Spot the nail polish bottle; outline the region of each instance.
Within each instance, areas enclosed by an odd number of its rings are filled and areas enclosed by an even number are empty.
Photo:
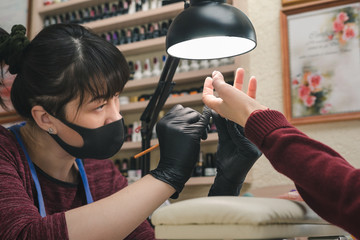
[[[200,66],[197,60],[192,60],[190,66],[190,70],[194,71],[199,69],[200,67]]]
[[[126,141],[130,142],[131,140],[132,142],[133,125],[131,124],[130,124],[127,129]]]
[[[85,23],[84,22],[84,20],[83,11],[79,10],[77,12],[77,19],[79,24]]]
[[[111,32],[107,32],[109,33],[106,33],[106,40],[107,42],[112,43],[112,36]]]
[[[75,11],[71,13],[71,22],[76,24],[80,23],[80,18],[77,11]]]
[[[146,39],[146,30],[145,26],[142,25],[141,27],[140,25],[140,29],[139,32],[140,30],[139,35],[139,41],[147,40]]]
[[[93,21],[96,20],[97,16],[95,15],[97,15],[96,8],[95,7],[91,7],[89,17],[89,21]]]
[[[209,68],[209,64],[208,60],[201,60],[200,63],[200,67],[201,69],[205,69]]]
[[[110,8],[109,3],[105,3],[103,7],[103,18],[106,18],[111,17]]]
[[[139,41],[139,33],[140,35],[139,30],[139,29],[140,28],[136,27],[134,29],[133,27],[132,34],[132,42],[136,42]]]
[[[127,160],[126,158],[122,160],[121,174],[125,177],[129,176],[128,175],[128,158]]]
[[[157,57],[154,57],[153,60],[153,65],[152,76],[160,76],[161,74],[160,63]]]
[[[158,0],[151,0],[150,9],[156,9],[158,6]]]
[[[43,5],[47,6],[45,5],[50,5],[54,2],[51,0],[45,0],[43,1]]]
[[[122,0],[119,0],[117,5],[116,12],[117,10],[117,15],[121,15],[124,14],[124,4]]]
[[[160,32],[159,25],[158,23],[153,23],[154,30],[153,33],[153,38],[158,38],[160,36]]]
[[[231,64],[230,63],[229,58],[223,58],[218,61],[220,61],[220,65],[223,66]]]
[[[57,15],[56,18],[57,19],[56,22],[59,23],[63,23],[63,16],[61,15]]]
[[[220,61],[217,59],[211,59],[209,62],[209,67],[211,68],[215,68],[219,66],[220,66]]]
[[[53,3],[60,3],[62,1],[60,0],[53,0]]]
[[[126,32],[126,44],[128,44],[132,42],[132,33],[131,29],[127,29]]]
[[[121,171],[121,163],[120,159],[115,159],[114,164],[119,171]]]
[[[97,8],[97,14],[96,19],[103,19],[104,15],[103,9],[102,5],[98,5]]]
[[[141,0],[142,2],[142,11],[148,11],[150,8],[149,0]]]
[[[134,80],[134,74],[135,72],[134,63],[131,61],[128,62],[130,73],[129,80]]]
[[[147,39],[152,39],[153,37],[154,28],[152,24],[150,23],[149,22],[147,29],[147,35],[146,33]]]
[[[147,59],[145,59],[144,65],[143,78],[148,78],[152,76],[152,74],[150,68],[150,61],[147,57]]]
[[[52,25],[57,23],[57,20],[55,16],[52,16],[50,19],[50,24]]]
[[[205,161],[204,176],[215,176],[216,174],[216,169],[214,161],[214,155],[211,153],[206,153],[205,157]]]
[[[166,61],[167,57],[168,56],[164,55],[162,57],[162,68],[164,68]]]
[[[116,16],[118,11],[118,5],[114,3],[111,5],[111,7],[109,15],[112,16]]]
[[[168,23],[164,21],[164,22],[161,23],[161,27],[160,36],[166,36],[167,35],[168,27]]]
[[[115,30],[112,35],[112,43],[115,45],[119,45],[119,35],[118,31]]]
[[[180,68],[180,72],[188,72],[190,70],[189,61],[186,59],[182,59],[181,62]]]
[[[90,9],[88,8],[86,8],[82,10],[83,14],[83,22],[85,23],[90,21]]]
[[[136,12],[136,4],[135,0],[127,0],[129,7],[128,14],[132,14]]]
[[[44,27],[50,26],[50,19],[47,15],[44,19]]]
[[[126,33],[124,29],[120,30],[120,32],[119,45],[126,44]]]
[[[134,80],[138,80],[142,78],[142,72],[141,63],[138,59],[135,63],[135,67]]]
[[[140,0],[135,0],[135,12],[143,11],[142,10],[142,1]]]
[[[124,0],[123,4],[122,13],[123,14],[128,14],[129,12],[129,7],[130,7],[129,3],[132,3],[128,1],[130,0]]]

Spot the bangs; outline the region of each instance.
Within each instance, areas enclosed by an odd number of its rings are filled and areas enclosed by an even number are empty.
[[[107,45],[101,49],[88,47],[85,49],[77,49],[81,52],[78,56],[65,72],[63,77],[70,89],[68,97],[80,97],[79,108],[84,102],[86,97],[90,96],[91,100],[103,99],[107,100],[119,93],[121,93],[125,85],[129,78],[129,68],[127,62],[118,49],[111,45],[111,49],[107,49]]]

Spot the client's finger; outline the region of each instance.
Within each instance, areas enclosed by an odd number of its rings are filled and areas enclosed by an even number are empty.
[[[242,90],[243,86],[244,78],[244,69],[240,68],[239,67],[236,71],[234,85],[232,85],[236,88],[240,90]]]
[[[256,98],[257,82],[256,78],[255,77],[251,77],[249,81],[249,83],[247,95],[254,99]]]

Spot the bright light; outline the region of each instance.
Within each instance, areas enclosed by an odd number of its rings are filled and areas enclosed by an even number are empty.
[[[256,47],[256,43],[254,41],[244,38],[224,36],[219,36],[215,37],[209,37],[194,39],[182,42],[174,45],[168,48],[167,52],[172,56],[179,58],[186,59],[215,59],[236,56],[250,51]]]

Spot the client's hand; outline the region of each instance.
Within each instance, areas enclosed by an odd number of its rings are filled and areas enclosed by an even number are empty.
[[[239,196],[240,190],[248,172],[256,161],[261,155],[260,150],[245,137],[243,129],[241,126],[229,120],[223,118],[213,111],[212,114],[218,133],[218,147],[216,155],[216,160],[217,174],[214,183],[209,192],[209,196],[224,196],[228,195],[235,196]]]
[[[171,198],[177,198],[179,193],[181,192],[186,182],[191,176],[194,167],[198,159],[200,148],[200,138],[206,139],[207,135],[207,130],[211,113],[210,109],[204,109],[203,114],[201,114],[190,108],[185,108],[180,105],[176,105],[157,123],[156,128],[160,146],[160,161],[157,168],[151,171],[150,174],[156,178],[167,183],[175,188],[176,192]]]

